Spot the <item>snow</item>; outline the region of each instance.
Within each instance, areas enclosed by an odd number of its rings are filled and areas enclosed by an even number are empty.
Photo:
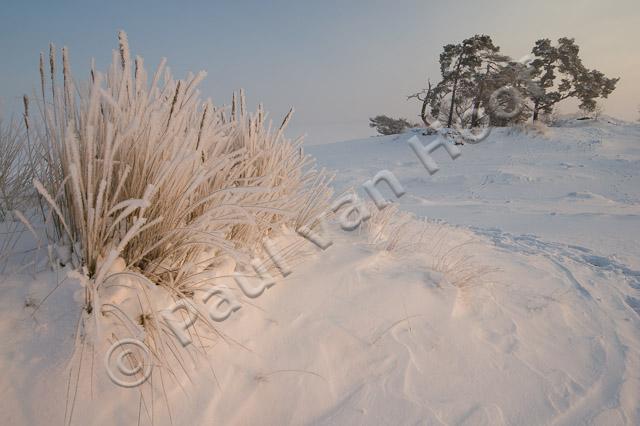
[[[409,147],[404,136],[380,137],[309,148],[308,152],[319,158],[322,165],[339,170],[337,185],[338,189],[359,185],[380,170],[387,169],[393,172],[406,189],[407,195],[398,200],[403,208],[420,216],[443,219],[450,223],[483,228],[495,228],[518,234],[533,234],[548,240],[598,249],[608,256],[620,256],[640,269],[640,221],[640,176],[640,129],[638,125],[573,120],[558,128],[550,128],[546,137],[516,132],[510,129],[494,129],[489,138],[478,144],[464,146],[463,154],[453,162],[443,150],[432,154],[440,166],[438,174],[429,176]],[[423,137],[425,144],[431,137]]]
[[[67,267],[52,269],[44,263],[24,267],[34,254],[12,259],[3,276],[0,308],[1,424],[56,424],[71,420],[71,424],[137,424],[188,424],[487,424],[596,424],[601,425],[640,424],[640,126],[606,119],[600,122],[568,121],[542,135],[498,128],[482,143],[462,146],[462,155],[454,161],[442,149],[432,154],[441,169],[431,177],[405,141],[416,134],[427,144],[434,137],[414,133],[307,147],[321,165],[336,170],[336,192],[352,187],[365,199],[361,185],[382,169],[392,171],[407,191],[398,201],[401,210],[415,214],[415,219],[400,215],[404,223],[388,223],[372,206],[372,221],[349,233],[331,221],[326,228],[333,244],[324,251],[307,242],[305,262],[292,266],[293,273],[254,299],[246,299],[230,279],[227,284],[243,305],[218,327],[222,337],[209,341],[206,360],[184,356],[189,378],[182,374],[165,384],[169,404],[161,393],[150,394],[148,383],[129,390],[109,382],[101,355],[84,354],[81,369],[74,349],[83,288]],[[383,238],[402,237],[396,245],[374,239],[368,230],[382,231]],[[33,246],[27,231],[19,248]],[[229,265],[220,265],[220,276],[230,273]],[[77,392],[66,390],[80,376]],[[157,365],[150,380],[158,382]],[[381,190],[391,200],[390,190]]]

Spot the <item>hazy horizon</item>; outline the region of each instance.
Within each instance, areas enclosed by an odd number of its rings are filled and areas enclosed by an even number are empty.
[[[202,93],[219,104],[228,103],[234,89],[245,88],[250,107],[262,102],[275,121],[279,121],[291,105],[297,110],[288,134],[292,136],[308,133],[308,144],[318,144],[371,135],[375,132],[368,127],[368,118],[378,114],[404,117],[416,121],[420,106],[405,97],[424,86],[428,76],[435,83],[439,78],[438,56],[444,44],[456,42],[476,33],[489,34],[505,54],[518,58],[529,53],[535,40],[543,38],[575,37],[585,65],[621,79],[615,92],[603,103],[606,114],[627,120],[637,120],[640,101],[640,84],[636,78],[640,64],[640,3],[628,0],[605,3],[600,1],[531,2],[498,0],[481,4],[477,2],[411,1],[393,2],[372,1],[307,3],[276,1],[268,6],[260,2],[223,2],[182,5],[158,2],[144,4],[114,1],[97,5],[63,2],[58,5],[41,2],[38,15],[32,14],[34,4],[5,4],[0,19],[0,76],[0,101],[5,114],[20,112],[22,93],[31,94],[38,84],[38,56],[50,42],[70,48],[73,75],[79,80],[86,78],[90,59],[95,57],[99,70],[105,68],[117,43],[116,33],[120,29],[127,31],[133,53],[144,57],[148,69],[154,69],[161,57],[166,57],[175,76],[180,79],[188,71],[207,70],[208,76],[201,87]]]

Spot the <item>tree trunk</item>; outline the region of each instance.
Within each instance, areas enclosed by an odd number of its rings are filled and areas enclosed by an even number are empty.
[[[491,64],[487,63],[485,75],[480,82],[479,87],[479,91],[477,97],[474,102],[472,113],[471,128],[474,128],[478,126],[478,113],[481,102],[482,95],[484,91],[485,80],[489,75],[490,69],[490,65]]]
[[[422,120],[427,128],[431,128],[431,122],[430,124],[427,118],[427,111],[428,103],[430,102],[431,98],[432,88],[430,80],[428,78],[427,84],[428,82],[428,87],[425,95],[423,101],[420,115]]]
[[[464,52],[461,52],[456,65],[456,72],[453,86],[452,91],[451,102],[447,125],[448,129],[452,127],[453,115],[457,85],[459,79],[461,64],[462,66]]]
[[[456,78],[453,85],[451,99],[450,107],[447,124],[447,128],[451,128],[452,126],[453,114],[455,102],[455,98],[457,86],[458,79]]]
[[[476,128],[478,125],[478,112],[480,105],[480,98],[482,91],[478,96],[474,102],[472,113],[471,126],[471,128]]]
[[[421,114],[421,118],[427,128],[430,128],[431,126],[427,119],[426,112],[428,104],[428,99],[426,96],[425,98],[422,105]]]
[[[539,116],[539,102],[537,101],[534,102],[533,115],[533,122],[537,121]]]

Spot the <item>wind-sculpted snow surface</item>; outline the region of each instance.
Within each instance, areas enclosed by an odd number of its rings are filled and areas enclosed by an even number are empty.
[[[546,137],[497,129],[481,144],[461,147],[463,154],[454,163],[445,152],[433,154],[442,171],[430,177],[400,136],[339,143],[311,148],[319,163],[336,170],[336,191],[358,186],[382,169],[392,170],[406,190],[396,213],[391,206],[377,212],[354,233],[329,225],[326,236],[334,243],[323,252],[307,241],[308,260],[259,298],[249,299],[229,285],[244,306],[219,325],[220,338],[208,341],[208,362],[197,361],[189,380],[167,388],[168,405],[162,394],[149,394],[147,386],[128,390],[111,384],[99,360],[84,363],[86,372],[95,364],[91,383],[85,380],[74,396],[50,390],[66,388],[70,372],[65,366],[82,300],[70,301],[77,285],[71,279],[37,308],[58,281],[48,273],[26,276],[19,271],[3,279],[0,364],[4,373],[1,424],[43,424],[64,417],[65,400],[75,399],[74,424],[132,423],[153,424],[442,424],[491,425],[557,424],[640,425],[640,218],[640,129],[633,125],[603,122],[550,128]]]

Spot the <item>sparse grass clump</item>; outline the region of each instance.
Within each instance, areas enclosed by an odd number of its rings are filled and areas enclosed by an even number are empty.
[[[17,209],[23,209],[28,202],[33,191],[31,184],[31,171],[29,165],[29,160],[26,139],[26,135],[23,129],[15,122],[4,123],[0,117],[0,221],[4,221],[11,212]]]
[[[447,282],[460,289],[464,289],[479,283],[482,277],[494,270],[480,265],[474,259],[472,248],[474,239],[461,233],[455,233],[450,225],[435,222],[425,219],[417,218],[410,213],[400,211],[396,205],[386,207],[381,211],[377,211],[365,224],[365,230],[369,243],[374,247],[380,250],[401,255],[418,254],[425,259],[427,267],[434,271],[441,273]],[[375,211],[375,207],[371,205],[371,211]]]
[[[33,234],[38,239],[33,228],[28,219],[33,213],[31,209],[35,200],[33,187],[31,182],[33,174],[30,162],[31,146],[28,142],[29,119],[28,114],[28,100],[25,96],[25,105],[24,126],[20,126],[19,122],[12,120],[4,123],[0,117],[0,273],[5,274],[8,260],[18,255],[17,249],[25,233]]]

